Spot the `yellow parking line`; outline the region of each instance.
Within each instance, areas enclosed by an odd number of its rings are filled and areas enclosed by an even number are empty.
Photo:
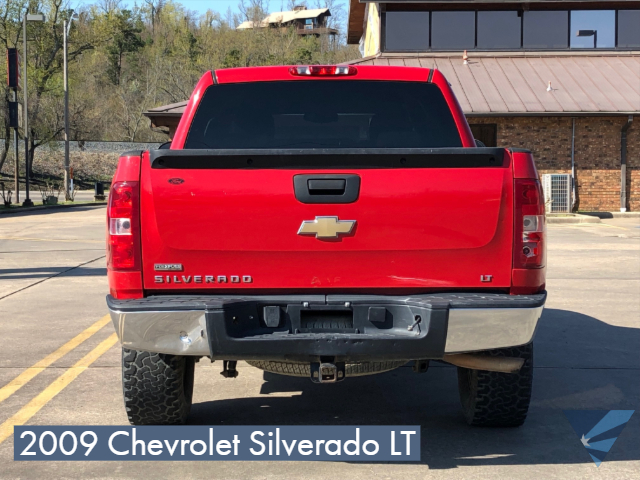
[[[611,225],[603,223],[583,223],[581,224],[554,224],[553,223],[554,227],[560,226],[567,227],[602,227],[618,229],[628,230],[627,228],[618,226]]]
[[[110,316],[106,315],[52,353],[28,368],[0,389],[0,402],[2,402],[14,393],[53,363],[74,349],[97,332],[110,321]]]
[[[60,242],[83,243],[105,243],[105,240],[92,240],[70,239],[55,239],[49,238],[47,239],[31,237],[21,237],[1,236],[0,240],[14,240],[31,241],[54,242]]]
[[[44,390],[5,422],[0,425],[0,444],[13,433],[14,426],[18,426],[23,425],[27,422],[41,409],[102,355],[115,345],[118,340],[117,335],[113,333],[74,365],[68,369],[55,380]]]
[[[628,228],[612,225],[604,223],[600,223],[602,224],[596,224],[594,225],[604,226],[610,228],[614,228],[619,229],[628,230]]]

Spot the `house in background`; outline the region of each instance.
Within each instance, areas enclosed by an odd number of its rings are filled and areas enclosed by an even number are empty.
[[[305,36],[314,35],[312,36],[331,35],[333,38],[339,32],[335,29],[327,27],[327,19],[331,14],[328,8],[314,9],[307,9],[306,6],[297,6],[291,11],[274,12],[270,14],[258,24],[252,21],[246,21],[240,24],[236,29],[239,30],[244,30],[256,28],[286,28],[295,27],[296,32],[300,35]]]
[[[351,64],[420,66],[440,69],[451,84],[472,128],[474,135],[488,146],[505,146],[532,149],[540,173],[572,173],[575,187],[576,208],[586,211],[640,210],[640,110],[640,1],[632,0],[559,0],[476,0],[472,1],[394,0],[350,0],[347,42],[359,45],[364,57]]]

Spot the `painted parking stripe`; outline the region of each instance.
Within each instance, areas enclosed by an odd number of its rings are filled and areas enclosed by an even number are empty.
[[[83,372],[101,356],[114,346],[118,340],[117,335],[113,333],[90,352],[62,374],[38,395],[0,426],[0,444],[13,433],[14,426],[19,425],[23,425],[30,420],[33,416]]]
[[[7,384],[0,389],[0,402],[4,401],[35,377],[45,369],[81,344],[86,340],[96,333],[110,321],[110,315],[105,316],[63,345],[55,351],[25,370]]]

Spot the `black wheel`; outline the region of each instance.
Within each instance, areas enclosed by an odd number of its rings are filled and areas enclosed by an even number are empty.
[[[458,367],[458,381],[460,397],[464,415],[469,425],[493,427],[516,427],[522,425],[526,418],[532,392],[533,366],[533,343],[524,346],[499,349],[478,353],[483,355],[521,358],[525,360],[520,372],[513,374],[475,370]]]
[[[131,425],[168,425],[185,423],[191,407],[194,379],[195,357],[180,356],[133,350],[122,348],[122,359],[123,388],[125,408]]]

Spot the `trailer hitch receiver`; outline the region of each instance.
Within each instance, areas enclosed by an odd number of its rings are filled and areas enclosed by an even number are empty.
[[[315,383],[336,383],[345,379],[345,363],[343,362],[325,363],[315,362],[310,364],[310,378]]]

